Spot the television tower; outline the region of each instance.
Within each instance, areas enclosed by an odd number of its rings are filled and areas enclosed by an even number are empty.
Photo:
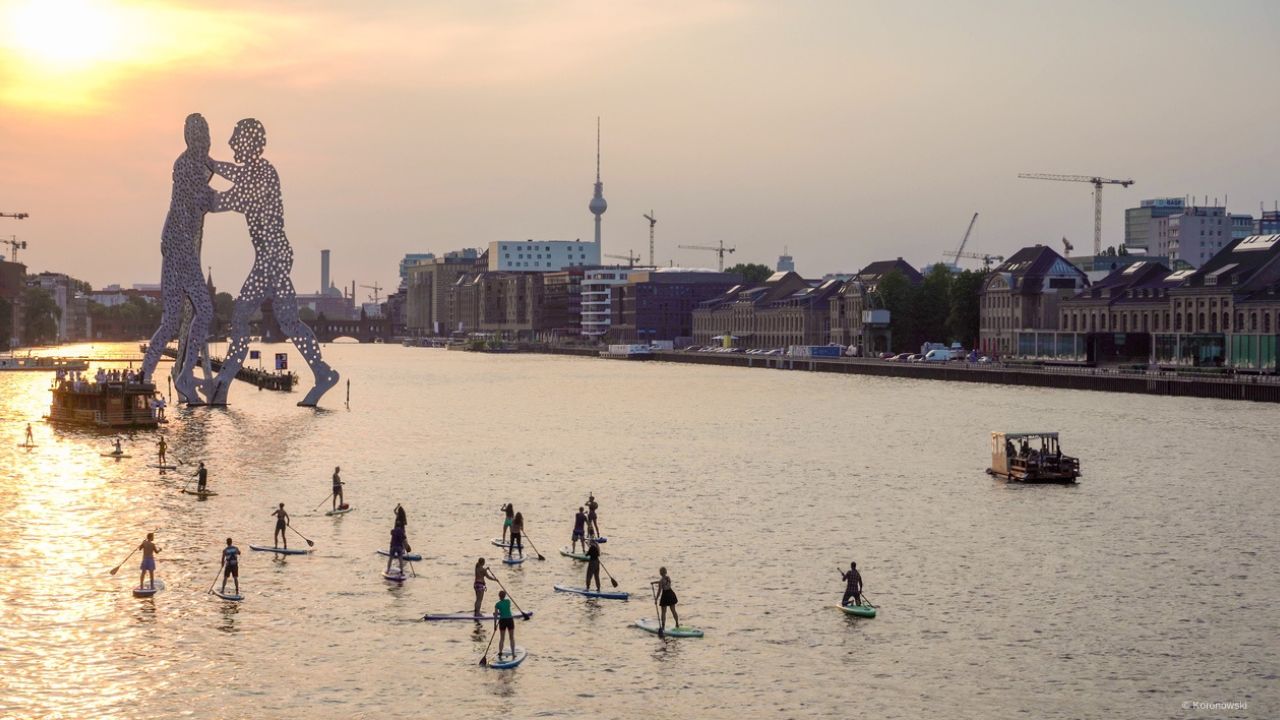
[[[601,216],[607,209],[607,203],[603,195],[603,184],[600,179],[600,120],[598,116],[597,121],[597,171],[593,197],[589,204],[589,210],[594,216],[594,223],[595,227],[594,240],[598,247],[601,243]]]

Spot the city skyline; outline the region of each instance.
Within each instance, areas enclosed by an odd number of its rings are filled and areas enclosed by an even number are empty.
[[[773,263],[787,246],[805,276],[858,269],[870,261],[901,256],[920,266],[956,247],[971,213],[982,213],[968,249],[1004,255],[1033,242],[1056,246],[1064,234],[1082,251],[1092,243],[1091,187],[1017,180],[1018,172],[1085,173],[1136,180],[1134,187],[1104,190],[1103,245],[1122,242],[1125,209],[1146,198],[1189,195],[1230,200],[1231,212],[1255,213],[1280,195],[1266,169],[1279,159],[1267,122],[1280,102],[1265,92],[1268,69],[1280,64],[1280,50],[1266,40],[1280,13],[1262,2],[1211,9],[1192,4],[1093,5],[1091,9],[971,4],[889,8],[860,4],[674,3],[652,7],[569,2],[502,5],[500,12],[391,3],[351,12],[338,3],[287,4],[267,12],[237,1],[212,9],[190,3],[70,3],[79,12],[50,29],[58,3],[0,3],[0,137],[0,211],[32,214],[23,221],[0,220],[0,232],[29,242],[19,258],[34,271],[59,270],[97,285],[157,282],[159,234],[185,113],[202,111],[212,124],[214,158],[229,158],[226,139],[241,116],[262,118],[268,133],[267,154],[281,171],[298,292],[314,292],[321,248],[332,249],[334,282],[396,286],[396,264],[406,252],[443,252],[505,240],[591,239],[596,116],[602,117],[603,175],[611,210],[603,218],[604,253],[640,252],[648,243],[647,211],[656,209],[658,262],[713,267],[714,256],[675,246],[723,241],[739,248],[732,261]],[[240,219],[209,216],[202,259],[220,287],[235,292],[251,256]]]

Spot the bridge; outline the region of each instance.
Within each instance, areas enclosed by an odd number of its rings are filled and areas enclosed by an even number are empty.
[[[391,318],[371,318],[363,317],[358,320],[330,320],[321,315],[309,324],[318,341],[324,343],[329,343],[340,337],[351,337],[362,343],[372,343],[379,339],[385,342],[393,341],[392,324]]]

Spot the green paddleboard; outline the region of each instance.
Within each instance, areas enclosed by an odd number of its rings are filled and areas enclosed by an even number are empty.
[[[847,614],[865,618],[875,618],[877,613],[876,608],[868,605],[847,605],[839,607]]]

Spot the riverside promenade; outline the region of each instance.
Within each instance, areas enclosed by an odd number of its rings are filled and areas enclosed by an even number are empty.
[[[722,353],[705,353],[674,351],[655,351],[652,359],[658,361],[782,370],[839,373],[916,379],[1015,385],[1110,392],[1268,402],[1280,402],[1280,377],[1272,375],[1248,375],[1192,377],[1168,371],[1125,370],[1105,368],[1054,366],[1018,366],[959,362],[937,363],[907,363],[859,358],[800,358]],[[532,350],[541,353],[599,357],[598,349],[545,347]]]

